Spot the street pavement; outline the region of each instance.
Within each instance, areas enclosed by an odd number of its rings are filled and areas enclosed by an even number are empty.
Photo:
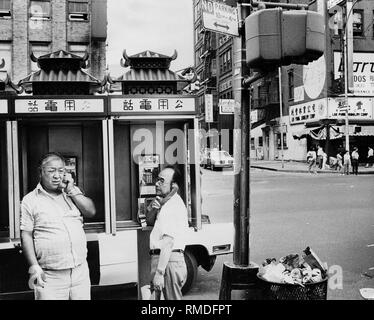
[[[260,264],[265,258],[274,257],[278,259],[286,254],[300,253],[309,245],[329,267],[331,277],[342,271],[342,288],[329,288],[328,300],[338,300],[342,299],[355,300],[362,299],[359,293],[360,288],[369,287],[374,288],[374,218],[373,214],[374,200],[373,170],[360,167],[360,171],[367,173],[357,176],[352,175],[346,176],[334,173],[311,175],[306,170],[300,171],[307,164],[295,163],[291,172],[291,163],[285,164],[286,171],[282,171],[280,162],[267,163],[267,168],[261,161],[261,169],[252,167],[258,163],[252,162],[250,185],[250,253],[251,261]],[[226,169],[222,172],[214,172],[210,170],[203,170],[203,211],[210,216],[211,223],[233,221],[233,189],[234,177],[231,171]],[[232,260],[232,255],[218,258],[213,270],[208,273],[201,269],[196,286],[186,297],[186,299],[217,299],[221,280],[223,262]]]

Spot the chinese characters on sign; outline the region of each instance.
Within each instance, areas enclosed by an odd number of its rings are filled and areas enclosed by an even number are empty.
[[[294,124],[307,122],[321,119],[326,118],[327,114],[327,99],[320,99],[309,102],[301,104],[290,106],[290,124]]]
[[[206,123],[210,123],[213,122],[213,95],[211,94],[206,94],[205,97],[205,121]]]
[[[111,107],[111,112],[121,113],[138,112],[154,112],[158,113],[169,112],[195,112],[195,98],[169,98],[165,97],[157,98],[134,98],[130,97],[128,98],[112,98],[110,103]]]
[[[15,99],[15,113],[48,114],[49,113],[93,113],[104,112],[104,101],[100,99],[34,99]]]
[[[0,114],[7,114],[8,112],[8,107],[7,100],[0,100]]]

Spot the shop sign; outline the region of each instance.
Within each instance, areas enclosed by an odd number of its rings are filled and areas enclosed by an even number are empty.
[[[0,114],[7,114],[8,112],[8,107],[7,100],[1,100],[0,98]]]
[[[158,112],[156,113],[176,112],[180,113],[185,112],[195,112],[195,98],[182,98],[176,97],[170,98],[166,97],[152,98],[153,97],[135,98],[129,97],[127,98],[112,98],[110,104],[111,112],[118,113],[151,113]]]
[[[212,31],[234,36],[239,36],[239,25],[237,9],[236,7],[233,7],[220,2],[208,0],[202,0],[202,12],[203,24],[204,28]]]
[[[355,95],[368,96],[374,96],[374,53],[363,53],[353,52],[353,89]],[[343,65],[341,57],[341,52],[334,52],[334,80],[338,79],[342,77],[343,69]]]
[[[291,106],[289,110],[290,116],[290,124],[296,124],[314,121],[328,117],[327,116],[327,99],[323,98],[325,99],[320,99]]]
[[[251,124],[257,122],[258,120],[258,110],[253,110],[252,112],[251,110],[250,119]]]
[[[229,114],[234,114],[235,104],[235,100],[233,99],[219,99],[219,110],[220,114],[224,115]]]
[[[35,114],[44,114],[63,113],[67,114],[78,113],[100,113],[104,112],[104,101],[101,99],[31,99],[15,99],[15,113],[18,114],[22,113]]]
[[[206,123],[210,123],[213,122],[213,95],[211,94],[206,94],[205,97],[205,121]]]
[[[344,2],[346,0],[328,0],[327,4],[327,8],[328,10]]]
[[[373,98],[358,98],[348,97],[348,104],[349,105],[348,112],[348,118],[352,120],[354,119],[356,120],[360,119],[364,120],[373,119]],[[346,114],[346,109],[342,108],[344,105],[344,99],[336,98],[328,98],[328,117],[333,119],[338,118],[344,118]]]

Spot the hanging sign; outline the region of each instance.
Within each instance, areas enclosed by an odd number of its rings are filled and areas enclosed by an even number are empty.
[[[204,28],[212,31],[234,36],[239,36],[239,30],[238,26],[239,24],[238,19],[237,8],[227,5],[223,3],[209,0],[202,0],[202,16],[203,24]]]
[[[354,120],[352,119],[359,120],[366,120],[373,119],[373,98],[358,98],[348,97],[348,115],[349,119]],[[328,98],[328,114],[329,118],[344,118],[346,113],[347,109],[343,107],[345,103],[344,104],[345,99],[333,98]]]
[[[213,122],[213,95],[211,94],[206,94],[205,97],[205,121],[206,123],[210,123]]]
[[[8,105],[7,100],[4,100],[0,99],[0,114],[7,114],[8,112]]]
[[[195,97],[188,97],[159,97],[155,98],[150,96],[149,97],[139,98],[128,97],[124,98],[111,98],[110,111],[114,113],[174,113],[195,112]]]
[[[37,99],[29,98],[31,99],[15,99],[15,113],[18,114],[45,114],[62,113],[66,114],[71,113],[100,113],[104,112],[104,101],[100,99]]]
[[[219,99],[219,111],[221,115],[232,114],[234,114],[235,102],[235,100],[233,99]]]

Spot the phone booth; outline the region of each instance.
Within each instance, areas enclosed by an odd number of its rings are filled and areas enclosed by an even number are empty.
[[[108,190],[108,176],[105,167],[107,163],[107,122],[106,117],[107,113],[106,96],[94,95],[93,93],[101,90],[104,84],[82,70],[86,65],[85,59],[61,50],[38,58],[37,63],[41,70],[33,73],[19,82],[30,95],[20,96],[14,99],[14,120],[11,124],[14,137],[13,142],[13,150],[17,150],[14,155],[13,162],[19,173],[15,179],[16,189],[15,212],[19,212],[19,204],[23,197],[35,188],[39,181],[38,163],[42,155],[49,152],[60,152],[65,158],[67,172],[71,173],[78,187],[89,197],[94,200],[97,212],[93,219],[85,219],[84,224],[88,242],[88,259],[92,284],[98,284],[100,272],[98,248],[96,232],[105,232],[109,213],[109,196],[104,190]],[[19,221],[16,222],[15,238],[20,238]]]
[[[200,172],[197,158],[198,152],[198,120],[196,114],[195,96],[180,94],[182,87],[187,85],[188,81],[169,70],[170,62],[176,58],[176,52],[170,57],[147,51],[128,57],[125,50],[123,56],[125,60],[120,62],[123,67],[129,66],[130,70],[116,80],[109,80],[112,84],[118,81],[122,86],[122,95],[111,95],[109,106],[109,157],[111,161],[111,194],[113,198],[111,202],[113,215],[111,229],[114,233],[127,229],[134,229],[133,239],[137,244],[137,258],[138,296],[142,286],[150,283],[149,235],[152,227],[146,225],[145,216],[145,209],[149,203],[156,195],[155,183],[159,173],[166,165],[177,165],[183,176],[184,183],[180,188],[180,193],[188,209],[190,225],[198,226],[200,222],[200,198],[196,202],[196,194],[200,194]]]

